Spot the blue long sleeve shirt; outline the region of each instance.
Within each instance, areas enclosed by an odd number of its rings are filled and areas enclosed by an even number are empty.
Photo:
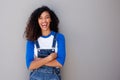
[[[66,55],[65,42],[65,38],[63,34],[59,33],[57,33],[56,39],[56,43],[55,52],[57,53],[57,57],[56,60],[63,66],[65,61]],[[26,64],[28,69],[31,63],[34,59],[34,56],[37,56],[37,51],[36,47],[34,43],[34,41],[27,40],[26,45]],[[44,49],[48,49],[52,48],[52,44],[55,32],[51,31],[51,33],[49,35],[45,36],[40,36],[38,39],[39,45],[40,43],[40,48]]]

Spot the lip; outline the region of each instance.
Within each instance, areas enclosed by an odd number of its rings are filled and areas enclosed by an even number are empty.
[[[44,22],[46,23],[41,23],[41,28],[45,30],[48,28],[48,23]]]
[[[47,25],[47,23],[43,23],[40,25]]]
[[[47,27],[47,23],[44,23],[40,25],[43,27]]]

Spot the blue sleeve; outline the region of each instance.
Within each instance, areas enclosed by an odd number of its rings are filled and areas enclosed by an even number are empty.
[[[27,40],[26,47],[26,64],[28,69],[31,63],[34,59],[34,42],[32,41]]]
[[[65,61],[66,55],[66,50],[65,43],[65,39],[64,35],[63,35],[59,33],[58,32],[57,39],[58,47],[57,45],[58,49],[57,55],[58,53],[57,57],[57,61],[63,66]]]

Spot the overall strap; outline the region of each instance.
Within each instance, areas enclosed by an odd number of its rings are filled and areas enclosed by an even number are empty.
[[[53,41],[52,48],[55,48],[56,43],[56,39],[57,33],[55,33],[54,36]],[[36,47],[39,48],[40,48],[40,46],[38,40],[36,40],[35,43]]]
[[[38,42],[38,40],[36,40],[35,43],[36,47],[39,48],[40,48],[40,46]]]
[[[56,39],[57,33],[55,33],[54,36],[53,41],[52,48],[55,48],[56,43]]]

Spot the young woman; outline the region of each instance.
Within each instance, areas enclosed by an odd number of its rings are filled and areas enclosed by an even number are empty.
[[[31,71],[30,76],[30,80],[61,80],[60,69],[64,65],[66,54],[65,44],[65,40],[64,35],[58,32],[59,31],[58,28],[59,19],[58,18],[54,12],[46,6],[42,6],[34,11],[33,12],[30,17],[28,21],[28,23],[25,31],[25,35],[27,40],[26,47],[26,62],[27,68]]]

